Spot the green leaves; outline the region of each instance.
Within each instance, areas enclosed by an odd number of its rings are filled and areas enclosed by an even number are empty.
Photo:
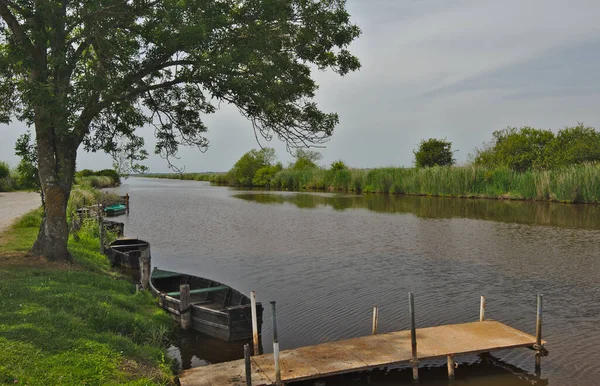
[[[449,166],[454,165],[455,161],[453,157],[453,152],[451,149],[452,143],[445,139],[443,140],[432,138],[427,140],[422,140],[417,151],[412,151],[415,155],[415,165],[418,167]]]
[[[600,133],[596,132],[594,128],[579,124],[574,127],[567,127],[559,131],[556,135],[551,130],[542,130],[529,127],[515,128],[509,128],[494,132],[492,141],[483,149],[476,149],[474,164],[490,167],[506,167],[521,172],[533,169],[549,169],[589,162],[596,162],[600,160]]]

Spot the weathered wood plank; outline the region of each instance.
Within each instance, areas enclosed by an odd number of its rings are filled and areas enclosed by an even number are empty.
[[[410,330],[374,335],[282,351],[280,357],[282,381],[287,382],[321,378],[326,376],[367,370],[393,364],[407,363],[412,359]],[[496,321],[486,321],[416,329],[419,360],[490,351],[500,349],[531,346],[536,343],[536,337],[515,329]],[[244,384],[244,360],[196,368],[184,371],[180,378],[181,386],[207,385],[235,386]],[[272,385],[275,380],[273,354],[252,357],[253,385]]]

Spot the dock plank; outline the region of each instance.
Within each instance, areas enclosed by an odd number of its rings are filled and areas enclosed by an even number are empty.
[[[367,370],[388,365],[405,363],[411,361],[411,350],[410,331],[400,331],[384,334],[356,338],[282,351],[280,355],[281,374],[283,382],[288,382],[322,378],[326,376]],[[532,346],[535,342],[535,337],[496,321],[487,321],[433,327],[417,329],[417,352],[420,360],[456,355],[490,351],[501,349]],[[241,386],[245,384],[244,369],[244,360],[240,360],[219,364],[200,367],[184,371],[180,377],[181,386]],[[275,380],[273,358],[271,354],[252,357],[253,385],[273,385]]]

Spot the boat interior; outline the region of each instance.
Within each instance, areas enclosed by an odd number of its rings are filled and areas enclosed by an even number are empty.
[[[189,284],[190,288],[191,302],[193,305],[214,310],[219,310],[237,306],[246,305],[250,303],[248,297],[229,287],[220,283],[206,279],[193,276],[178,274],[174,274],[170,275],[161,273],[161,277],[152,277],[154,286],[160,291],[174,298],[179,298],[180,294],[180,285]]]

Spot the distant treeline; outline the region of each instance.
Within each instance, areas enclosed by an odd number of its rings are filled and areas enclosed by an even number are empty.
[[[557,201],[575,203],[600,203],[600,134],[592,128],[580,125],[561,130],[556,134],[548,130],[542,130],[526,127],[519,129],[511,128],[494,132],[493,139],[475,152],[467,166],[444,166],[401,168],[351,169],[343,161],[336,161],[327,168],[315,165],[322,155],[314,151],[300,150],[295,153],[296,161],[285,168],[280,162],[276,162],[274,149],[253,150],[243,155],[229,172],[221,174],[196,173],[156,175],[152,177],[205,181],[233,186],[255,186],[281,190],[297,190],[310,189],[332,191],[361,192],[461,197]],[[448,146],[443,151],[449,152],[451,142],[442,142]]]

